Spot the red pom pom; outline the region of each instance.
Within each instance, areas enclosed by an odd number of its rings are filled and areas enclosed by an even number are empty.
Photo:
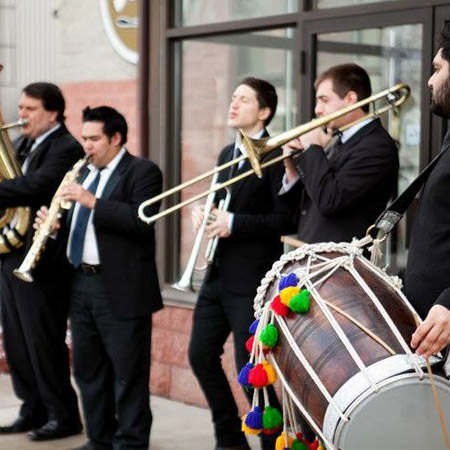
[[[268,377],[266,372],[264,369],[262,364],[257,364],[249,373],[248,380],[251,385],[256,388],[261,388],[266,386],[268,382]]]
[[[254,336],[253,335],[247,340],[245,345],[248,352],[251,353],[252,351],[253,344],[254,340]]]
[[[281,302],[280,296],[276,296],[271,303],[271,308],[277,315],[282,316],[287,316],[289,311],[289,308]]]

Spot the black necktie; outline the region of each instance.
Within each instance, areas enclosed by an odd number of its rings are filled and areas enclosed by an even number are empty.
[[[236,174],[238,170],[239,164],[238,162],[230,167],[229,175],[229,179],[233,178]],[[233,160],[237,158],[241,155],[241,152],[238,146],[233,149],[233,153],[232,160]]]
[[[17,154],[20,164],[22,165],[29,154],[35,142],[33,139],[28,139],[25,145],[23,146],[22,147]]]
[[[69,259],[75,268],[79,267],[82,260],[86,230],[91,211],[90,209],[80,205],[74,227],[72,233],[72,237],[69,254]],[[100,179],[103,168],[99,169],[95,178],[89,186],[87,190],[95,195]]]

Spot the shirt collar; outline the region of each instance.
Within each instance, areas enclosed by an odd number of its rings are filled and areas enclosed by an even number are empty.
[[[122,147],[118,154],[104,167],[104,169],[108,169],[110,172],[114,171],[126,152],[126,148]],[[95,171],[99,169],[92,164],[88,164],[87,168],[88,167],[90,171]]]
[[[347,141],[361,129],[375,119],[373,118],[369,118],[362,121],[343,131],[341,137],[341,142],[344,143]]]
[[[34,148],[41,144],[48,136],[61,127],[61,123],[59,123],[35,139],[35,141],[32,147],[33,148]]]
[[[244,145],[243,145],[240,133],[237,133],[235,143],[235,148],[239,148],[240,152],[245,155],[247,155],[247,152]],[[258,139],[262,137],[265,132],[265,128],[262,128],[261,130],[252,136],[248,136],[253,139]]]

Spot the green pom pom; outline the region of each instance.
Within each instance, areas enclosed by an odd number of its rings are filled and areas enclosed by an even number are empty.
[[[276,345],[278,338],[278,331],[276,327],[272,324],[268,324],[261,333],[260,337],[260,341],[265,345],[269,347],[273,347]]]
[[[303,314],[308,312],[310,307],[309,292],[308,290],[304,289],[299,293],[292,298],[288,305],[291,310],[295,313]]]
[[[295,439],[292,445],[291,450],[309,450],[308,446],[304,443],[296,439]]]
[[[273,429],[278,427],[282,425],[283,421],[282,415],[278,409],[273,407],[267,406],[264,411],[263,416],[263,428],[266,429]]]

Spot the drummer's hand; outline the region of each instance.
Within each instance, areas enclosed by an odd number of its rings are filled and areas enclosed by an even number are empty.
[[[33,225],[33,229],[37,230],[42,226],[46,219],[48,215],[48,209],[46,206],[43,206],[37,211],[36,216]],[[50,234],[54,234],[56,231],[60,229],[61,225],[60,226],[60,221],[56,219],[57,220],[54,220]]]
[[[425,358],[429,358],[430,356],[435,354],[450,344],[450,310],[442,305],[435,305],[430,310],[425,320],[416,330],[412,336],[411,345],[412,348],[416,349],[416,354]]]
[[[229,212],[216,209],[212,209],[211,215],[216,219],[206,227],[206,234],[207,238],[212,238],[216,236],[220,238],[226,238],[231,235],[231,231],[229,228],[229,220],[230,214]]]

